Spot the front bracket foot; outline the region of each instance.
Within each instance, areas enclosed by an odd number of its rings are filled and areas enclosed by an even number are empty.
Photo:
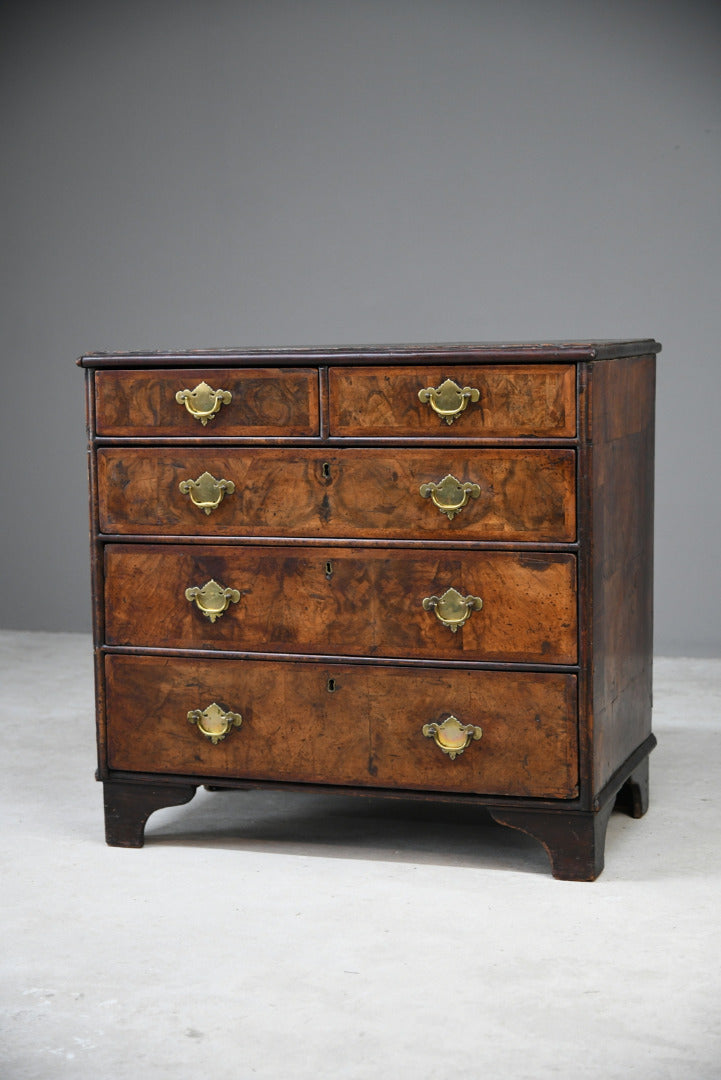
[[[553,876],[559,880],[591,881],[596,879],[603,870],[606,829],[613,806],[613,799],[597,812],[544,811],[490,807],[490,814],[497,823],[519,830],[541,842],[550,859]]]
[[[138,848],[144,845],[144,829],[150,815],[158,809],[188,803],[196,793],[196,785],[157,784],[114,781],[104,781],[105,834],[107,845]]]

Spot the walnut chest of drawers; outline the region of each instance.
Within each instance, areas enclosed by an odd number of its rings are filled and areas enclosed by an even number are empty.
[[[640,817],[648,804],[648,756],[656,740],[651,733],[652,533],[655,341],[620,341],[94,354],[80,358],[87,377],[99,778],[104,784],[107,843],[141,847],[147,818],[156,808],[188,802],[200,784],[214,788],[279,786],[442,800],[484,806],[498,823],[522,830],[544,843],[556,877],[593,880],[603,869],[606,824],[616,802]]]

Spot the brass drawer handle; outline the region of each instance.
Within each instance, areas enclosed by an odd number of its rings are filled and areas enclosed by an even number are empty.
[[[451,379],[447,379],[437,388],[431,387],[419,390],[418,397],[422,404],[428,403],[436,414],[449,425],[465,410],[469,402],[478,402],[480,395],[479,389],[466,386],[462,388]]]
[[[176,401],[185,407],[189,414],[200,421],[204,427],[219,411],[222,404],[230,404],[232,397],[232,392],[223,389],[213,390],[206,382],[202,381],[193,390],[185,389],[178,391],[175,396]]]
[[[210,473],[205,472],[195,481],[189,479],[180,482],[179,489],[183,494],[188,494],[194,505],[209,515],[213,509],[217,508],[226,493],[231,494],[236,490],[233,482],[225,479],[216,480]]]
[[[243,719],[240,714],[229,711],[224,711],[218,704],[214,702],[203,710],[193,709],[186,714],[188,722],[197,726],[198,730],[202,735],[210,740],[213,745],[224,740],[234,727],[239,728]]]
[[[420,495],[425,498],[430,497],[435,506],[451,520],[467,504],[469,497],[476,498],[480,495],[480,488],[478,484],[471,482],[462,483],[451,474],[447,474],[441,481],[424,483],[419,488]]]
[[[483,602],[480,597],[471,595],[463,596],[454,588],[450,588],[440,597],[434,595],[423,599],[422,606],[425,611],[433,611],[440,622],[454,633],[465,624],[473,611],[481,610]]]
[[[226,611],[231,602],[238,603],[240,596],[238,589],[224,587],[212,579],[202,587],[193,586],[185,589],[185,596],[188,601],[194,601],[199,611],[213,623]]]
[[[453,760],[467,748],[471,742],[479,740],[482,736],[482,730],[479,726],[462,724],[455,716],[450,716],[440,724],[434,722],[425,724],[422,729],[422,734],[426,737],[432,737],[436,745]]]

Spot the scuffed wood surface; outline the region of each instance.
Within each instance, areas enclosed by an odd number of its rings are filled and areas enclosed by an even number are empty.
[[[653,588],[654,425],[655,357],[651,356],[616,360],[591,368],[591,422],[590,475],[588,480],[594,556],[590,601],[592,637],[593,749],[593,790],[598,792],[618,767],[651,732],[652,680]]]
[[[406,448],[401,454],[388,449],[216,448],[114,448],[98,449],[99,513],[101,532],[117,534],[363,538],[570,541],[575,539],[575,451],[568,449],[508,449]],[[459,482],[475,482],[481,491],[451,520],[419,493],[422,484],[440,481],[450,472]],[[236,486],[208,516],[178,490],[181,480],[196,479],[205,471]]]
[[[330,368],[330,434],[342,436],[440,436],[497,438],[502,437],[574,437],[576,433],[575,370],[574,365],[500,366],[472,366],[452,363],[442,367],[380,368]],[[479,390],[479,402],[471,403],[449,424],[418,398],[418,390],[430,387],[438,388],[448,378],[462,388],[468,386]]]
[[[570,799],[577,791],[576,680],[573,675],[403,668],[271,661],[200,660],[117,654],[106,657],[109,714],[108,733],[109,764],[112,769],[227,778],[262,779]],[[424,725],[452,714],[463,723],[481,726],[483,735],[453,761],[421,732]],[[212,702],[243,716],[243,724],[215,746],[186,719],[189,710],[206,708]]]
[[[107,437],[186,437],[201,438],[245,436],[293,436],[318,435],[319,428],[318,374],[316,369],[286,369],[281,377],[272,369],[224,369],[200,368],[195,370],[98,372],[95,379],[97,434]],[[190,414],[175,398],[176,391],[192,390],[203,380],[215,390],[224,389],[232,393],[232,401],[225,405],[204,425]]]
[[[576,561],[574,555],[553,553],[473,552],[336,548],[115,545],[106,548],[106,632],[108,644],[165,648],[189,648],[364,656],[574,664],[576,660]],[[454,633],[421,606],[424,597],[443,594],[451,586],[464,595],[480,596],[484,604]],[[211,579],[240,593],[240,600],[212,623],[185,596],[186,587],[201,587]]]

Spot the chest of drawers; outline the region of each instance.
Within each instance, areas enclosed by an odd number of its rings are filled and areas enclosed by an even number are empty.
[[[651,732],[652,531],[655,341],[623,341],[97,354],[81,357],[87,380],[98,749],[108,844],[141,847],[147,818],[156,809],[189,801],[198,787],[284,786],[478,804],[500,823],[523,831],[543,842],[557,878],[594,879],[603,869],[606,824],[616,802],[641,817],[648,804],[648,755],[656,741]]]

